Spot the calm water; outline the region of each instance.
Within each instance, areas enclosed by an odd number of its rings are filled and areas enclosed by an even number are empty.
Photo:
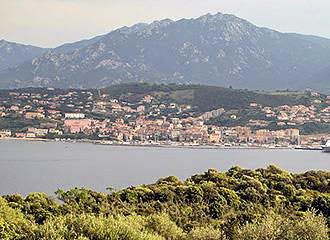
[[[0,141],[0,195],[16,193],[26,194],[30,192],[45,192],[52,195],[59,187],[66,190],[75,187],[85,187],[100,191],[105,191],[106,187],[111,186],[117,189],[133,185],[153,183],[161,177],[174,175],[184,179],[194,174],[203,172],[210,168],[214,168],[222,171],[227,170],[234,165],[254,169],[274,164],[285,170],[296,172],[302,172],[310,170],[330,170],[330,154],[323,153],[318,151],[272,150],[227,150],[205,149],[168,149],[164,148],[107,146],[79,143],[73,144],[67,143],[34,142],[18,141]]]

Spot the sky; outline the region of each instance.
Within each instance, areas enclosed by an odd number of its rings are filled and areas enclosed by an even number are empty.
[[[259,26],[268,27],[283,32],[292,32],[322,36],[330,39],[330,30],[329,26],[330,20],[330,0],[325,0],[0,0],[0,39],[43,47],[55,47],[65,43],[91,38],[95,36],[107,33],[119,27],[132,25],[141,22],[149,23],[153,21],[168,18],[175,20],[186,18],[195,18],[208,13],[229,13],[245,19]]]

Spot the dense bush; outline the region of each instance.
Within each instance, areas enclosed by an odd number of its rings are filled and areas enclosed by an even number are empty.
[[[293,174],[283,171],[275,166],[271,166],[266,169],[251,170],[234,167],[225,173],[209,170],[203,174],[193,176],[185,181],[181,181],[175,177],[162,178],[154,184],[128,188],[108,194],[100,193],[85,189],[74,189],[67,191],[60,190],[56,192],[58,199],[51,198],[45,194],[33,193],[24,198],[19,195],[8,195],[0,198],[0,239],[85,239],[142,239],[201,240],[224,239],[228,240],[249,239],[299,239],[303,240],[312,239],[318,240],[329,239],[330,209],[330,172],[318,171],[312,171],[302,174]]]
[[[263,218],[247,224],[239,230],[237,235],[237,239],[246,240],[261,240],[265,239],[274,240],[280,240],[284,239],[289,240],[309,240],[307,239],[319,240],[328,239],[328,230],[325,223],[325,219],[321,216],[316,216],[311,212],[307,212],[304,216],[295,220],[291,220],[275,214],[271,213]]]

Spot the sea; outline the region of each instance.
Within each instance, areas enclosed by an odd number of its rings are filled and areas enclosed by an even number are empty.
[[[215,169],[219,171],[225,171],[234,166],[251,169],[264,168],[270,165],[274,165],[284,170],[296,173],[301,173],[313,170],[321,170],[330,171],[330,154],[319,151],[315,151],[280,149],[219,149],[148,147],[97,145],[89,143],[47,142],[11,140],[0,140],[0,195],[19,193],[25,196],[32,192],[44,192],[52,196],[57,189],[67,190],[77,187],[103,192],[109,187],[119,190],[126,187],[153,183],[163,177],[176,176],[184,180],[193,175],[205,172],[209,169]]]

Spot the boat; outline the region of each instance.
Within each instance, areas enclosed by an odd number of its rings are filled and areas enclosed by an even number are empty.
[[[324,152],[330,153],[330,140],[328,140],[325,145],[324,145],[322,149],[323,149],[323,153]]]
[[[102,145],[113,145],[113,142],[111,141],[98,141],[93,144]]]

